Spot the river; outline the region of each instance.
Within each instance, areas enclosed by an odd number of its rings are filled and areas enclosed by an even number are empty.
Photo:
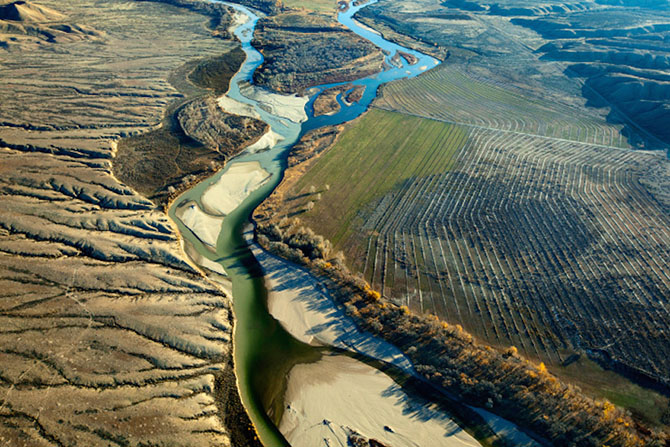
[[[448,414],[428,403],[410,397],[387,375],[375,369],[372,362],[354,358],[342,351],[352,351],[395,365],[398,374],[411,374],[411,364],[397,349],[356,329],[307,272],[265,253],[249,239],[251,212],[277,187],[286,166],[287,153],[304,132],[323,126],[350,121],[366,110],[381,84],[400,78],[415,76],[439,63],[436,59],[387,41],[375,32],[360,26],[352,17],[359,9],[375,2],[375,0],[339,14],[340,22],[387,52],[389,58],[399,50],[417,56],[419,63],[391,68],[376,75],[351,82],[366,87],[363,98],[350,106],[338,98],[342,109],[336,114],[313,117],[311,106],[317,92],[338,84],[318,85],[310,98],[288,98],[265,91],[253,85],[251,77],[264,58],[250,43],[260,13],[236,4],[226,3],[248,19],[234,30],[247,56],[242,67],[231,81],[229,91],[219,102],[229,112],[258,117],[270,125],[273,138],[252,146],[230,161],[223,170],[182,194],[168,211],[182,235],[186,253],[232,294],[236,323],[233,337],[235,368],[241,398],[263,444],[269,447],[292,445],[345,445],[342,440],[350,426],[365,431],[367,435],[392,441],[394,446],[419,444],[407,434],[421,433],[429,439],[445,438],[436,445],[480,445],[451,420]],[[296,300],[291,287],[309,298],[309,302]],[[273,297],[272,314],[268,306],[269,294]],[[281,283],[288,278],[292,279],[292,286]],[[269,272],[273,273],[274,283],[269,280]]]

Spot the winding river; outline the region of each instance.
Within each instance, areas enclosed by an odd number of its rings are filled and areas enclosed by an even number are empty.
[[[264,58],[250,43],[260,13],[236,4],[226,3],[247,19],[234,30],[247,56],[244,64],[231,81],[229,92],[219,101],[223,108],[233,113],[258,117],[270,125],[272,138],[251,146],[228,163],[224,169],[181,195],[168,212],[183,236],[184,248],[191,258],[232,293],[236,322],[233,337],[235,367],[241,398],[263,444],[268,447],[289,445],[288,437],[294,445],[316,445],[315,440],[333,439],[326,445],[341,445],[346,424],[356,424],[380,411],[377,420],[363,425],[374,437],[395,436],[396,445],[422,445],[416,440],[410,440],[396,429],[378,424],[380,418],[402,425],[417,420],[426,436],[441,436],[454,440],[439,445],[480,445],[443,413],[425,404],[414,402],[386,375],[376,370],[369,361],[363,362],[344,352],[350,351],[394,365],[401,374],[411,373],[411,364],[393,347],[359,332],[305,271],[265,253],[251,241],[250,218],[252,212],[277,186],[286,167],[287,153],[305,131],[349,121],[366,111],[381,84],[397,79],[414,76],[439,64],[436,59],[387,41],[373,31],[359,25],[352,17],[359,9],[377,1],[372,1],[339,14],[339,21],[353,31],[383,49],[390,57],[399,50],[414,55],[419,61],[413,65],[394,67],[375,75],[351,83],[367,87],[359,103],[347,104],[338,98],[342,109],[336,114],[313,117],[311,105],[318,92],[337,84],[322,85],[312,89],[310,98],[282,97],[253,86],[252,75]],[[310,301],[290,299],[274,306],[276,319],[268,307],[268,295],[282,296],[279,285],[268,286],[269,271],[276,283],[291,278],[307,291]],[[305,321],[315,315],[318,325],[303,321],[304,328],[290,328],[290,313]],[[338,423],[331,422],[328,404],[352,411],[336,412],[333,417],[343,419]],[[377,393],[375,408],[366,407],[366,393]],[[349,391],[346,402],[334,403],[343,397],[342,389]],[[317,424],[308,418],[313,414],[320,418]],[[386,414],[380,402],[389,402]],[[297,400],[287,403],[289,393]]]

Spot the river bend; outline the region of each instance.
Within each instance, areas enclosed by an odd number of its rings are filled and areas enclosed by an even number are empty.
[[[326,84],[310,89],[311,97],[288,97],[269,92],[253,85],[252,75],[264,58],[251,44],[254,29],[261,13],[236,4],[223,2],[237,11],[239,20],[235,31],[247,58],[230,83],[230,90],[218,100],[224,111],[260,118],[271,126],[271,132],[232,160],[221,171],[182,194],[172,205],[168,213],[178,226],[186,252],[212,279],[219,282],[232,296],[236,320],[233,343],[236,374],[241,397],[262,442],[266,447],[283,446],[346,445],[346,437],[351,429],[365,431],[365,435],[386,440],[396,447],[417,445],[443,437],[445,446],[479,446],[478,442],[452,421],[447,414],[431,405],[408,396],[390,377],[366,363],[341,352],[349,351],[391,364],[401,373],[412,374],[412,366],[402,353],[390,345],[358,330],[308,272],[266,253],[253,243],[253,228],[250,224],[251,212],[271,193],[281,180],[289,150],[305,132],[324,126],[344,123],[361,115],[373,100],[380,85],[398,79],[415,76],[439,64],[438,60],[388,41],[377,33],[357,23],[352,17],[360,9],[375,1],[339,13],[339,22],[384,50],[391,68],[375,75],[347,83],[365,86],[365,92],[359,103],[347,104],[339,98],[340,111],[331,115],[313,116],[311,106],[318,93],[327,88],[345,83]],[[401,68],[392,64],[389,59],[398,51],[410,53],[419,60],[411,66],[403,58]]]

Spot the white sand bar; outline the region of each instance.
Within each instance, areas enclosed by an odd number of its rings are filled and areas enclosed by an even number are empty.
[[[218,217],[214,217],[204,213],[196,203],[192,201],[188,201],[177,208],[175,214],[187,228],[189,228],[198,239],[210,247],[215,248],[217,243],[218,238],[222,224],[222,218]]]
[[[231,163],[229,167],[219,178],[215,183],[208,187],[201,197],[201,202],[205,211],[210,214],[224,216],[230,213],[242,203],[252,192],[260,187],[270,179],[270,174],[262,168],[259,162],[249,162]]]
[[[259,140],[245,149],[247,151],[253,153],[263,150],[272,148],[280,141],[285,138],[271,129],[263,135]]]
[[[336,446],[347,446],[347,435],[352,430],[368,438],[372,438],[394,447],[424,446],[439,447],[480,447],[479,443],[450,419],[448,415],[438,409],[436,405],[407,395],[390,377],[370,366],[346,356],[337,355],[325,357],[317,363],[297,365],[290,372],[285,401],[285,409],[279,428],[293,447]]]
[[[308,119],[305,107],[310,98],[306,96],[284,95],[273,93],[254,85],[240,86],[240,92],[247,98],[257,101],[261,108],[276,116],[288,119],[296,123],[304,122]]]
[[[235,11],[232,17],[233,20],[231,25],[230,25],[228,29],[232,34],[235,30],[235,29],[242,25],[246,23],[251,19],[248,15],[236,10]]]
[[[223,276],[227,276],[225,270],[222,265],[214,261],[207,258],[208,257],[201,256],[197,261],[198,265],[199,265],[205,269]]]
[[[368,26],[357,20],[352,18],[352,22],[357,26],[371,33],[378,35],[378,36],[382,36],[382,34],[378,31]]]
[[[251,242],[252,233],[248,231],[245,235],[249,241],[252,251],[264,270],[268,295],[268,305],[270,314],[279,321],[292,336],[301,341],[315,346],[324,345],[334,346],[365,355],[395,365],[410,375],[415,373],[412,364],[402,352],[394,346],[357,328],[350,318],[336,305],[319,283],[307,272],[262,250],[257,244]]]
[[[219,97],[217,101],[222,110],[228,113],[237,115],[259,119],[260,115],[256,111],[253,106],[231,98],[226,95],[222,95],[224,96]]]

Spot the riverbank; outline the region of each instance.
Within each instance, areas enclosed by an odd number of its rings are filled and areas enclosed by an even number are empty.
[[[432,389],[421,383],[422,376],[416,372],[409,358],[391,344],[359,328],[356,323],[329,294],[322,281],[303,268],[274,256],[263,249],[253,241],[253,231],[251,227],[244,234],[262,268],[268,295],[267,299],[269,311],[294,338],[313,346],[333,346],[348,352],[358,353],[361,357],[376,360],[377,368],[357,360],[359,372],[350,376],[344,373],[338,385],[332,388],[329,380],[305,394],[293,394],[303,376],[295,371],[302,371],[310,377],[333,377],[338,375],[338,369],[330,366],[346,364],[355,360],[341,355],[331,361],[320,360],[317,364],[310,364],[308,368],[298,365],[291,369],[285,396],[284,416],[279,427],[292,445],[317,445],[319,441],[327,442],[324,433],[331,433],[332,438],[347,443],[347,434],[360,433],[379,439],[387,439],[378,433],[393,420],[406,429],[406,433],[422,429],[413,425],[415,414],[409,414],[405,406],[400,413],[397,403],[381,402],[381,397],[389,397],[387,393],[380,395],[370,387],[356,393],[368,404],[359,406],[367,409],[366,416],[355,423],[347,419],[352,408],[357,408],[352,400],[330,399],[328,407],[318,408],[314,414],[328,413],[339,417],[320,419],[301,410],[311,405],[306,396],[334,394],[347,397],[349,388],[344,385],[349,378],[354,383],[369,381],[393,381],[398,395],[409,401],[418,400],[430,396],[433,403],[441,402],[442,408],[434,410],[429,422],[443,428],[451,423],[455,428],[454,416],[445,414],[445,408],[453,412],[469,434],[462,435],[468,444],[481,445],[471,437],[475,434],[485,446],[497,445],[500,439],[509,439],[517,446],[538,447],[536,443],[511,423],[490,413],[479,414],[480,409],[463,407],[454,399],[445,395],[439,398]],[[393,435],[391,445],[415,445]],[[444,445],[459,445],[462,439],[454,440],[445,435]],[[384,379],[380,378],[379,365],[386,365]],[[413,382],[408,391],[396,384]],[[333,425],[333,420],[350,421],[339,425]],[[379,408],[386,408],[389,413],[379,412]],[[459,433],[459,428],[449,433]],[[320,424],[327,419],[329,424]],[[387,375],[392,368],[393,374]]]
[[[245,152],[212,177],[196,185],[175,200],[170,212],[185,240],[185,247],[192,246],[193,259],[200,258],[204,270],[207,262],[220,264],[232,291],[235,320],[233,335],[236,385],[246,412],[254,423],[250,433],[267,446],[284,446],[288,444],[276,427],[282,411],[286,375],[295,362],[308,362],[318,360],[320,353],[293,339],[267,312],[265,305],[265,292],[259,266],[248,249],[242,237],[242,230],[254,206],[273,189],[277,182],[280,165],[272,152],[285,150],[297,138],[304,113],[304,99],[278,96],[249,85],[254,71],[263,58],[250,44],[257,17],[250,11],[238,5],[230,4],[236,11],[252,18],[241,23],[235,31],[246,56],[245,62],[232,79],[227,94],[218,100],[225,110],[230,107],[240,114],[262,119],[272,129],[263,146]],[[177,207],[190,202],[198,204],[201,210],[224,217],[213,249],[202,242],[176,215]],[[240,90],[253,91],[253,100],[242,94]],[[272,115],[273,110],[280,111],[282,116]],[[262,150],[271,145],[272,151]]]
[[[225,55],[189,61],[170,74],[168,80],[181,97],[168,102],[162,122],[151,131],[123,138],[118,143],[113,169],[116,177],[159,205],[165,205],[181,192],[212,174],[222,167],[227,160],[261,138],[267,131],[264,124],[255,118],[245,118],[245,124],[236,116],[212,108],[213,92],[227,86],[234,73],[238,71],[244,60],[244,54],[238,47],[228,51]],[[219,61],[216,81],[206,80],[200,75],[195,82],[190,76],[213,61]],[[215,133],[202,131],[208,128],[216,129]],[[226,61],[225,65],[219,62],[222,56]],[[240,126],[244,128],[244,132],[238,131]]]
[[[254,232],[251,228],[244,234],[252,252],[262,267],[268,293],[267,298],[268,310],[292,336],[304,343],[314,346],[330,346],[356,353],[393,365],[411,376],[415,372],[410,361],[397,348],[370,334],[359,329],[340,307],[332,299],[321,283],[307,271],[270,254],[253,241]]]

